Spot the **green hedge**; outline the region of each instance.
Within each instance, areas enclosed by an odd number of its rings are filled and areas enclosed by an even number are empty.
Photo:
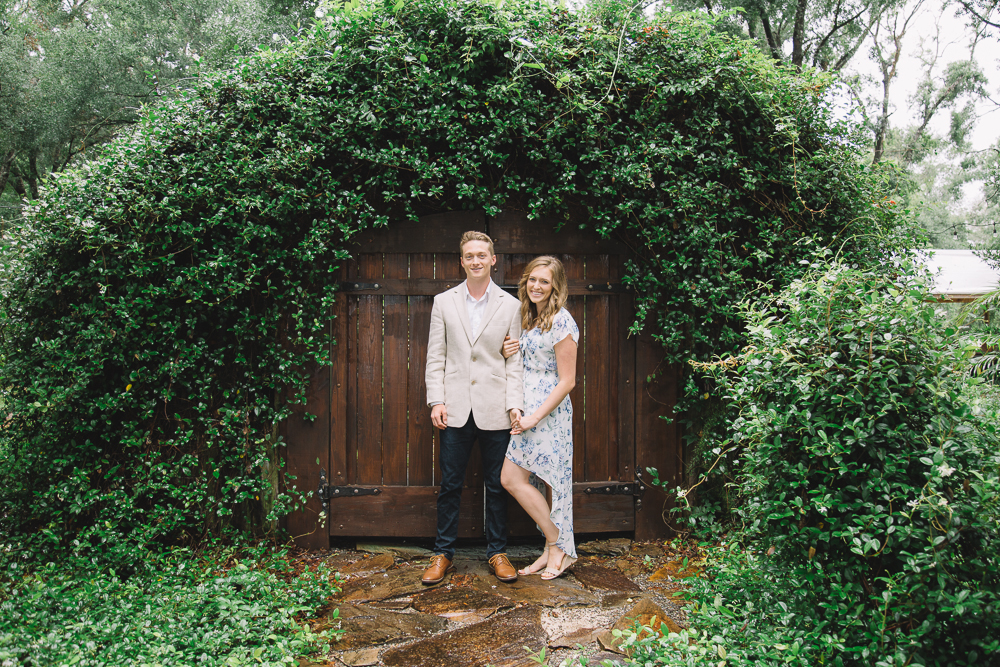
[[[0,334],[0,382],[8,415],[0,435],[0,533],[19,536],[8,553],[73,553],[130,560],[150,544],[191,542],[229,527],[252,528],[293,505],[287,493],[269,504],[275,467],[274,428],[288,413],[288,398],[302,400],[307,362],[325,362],[332,272],[345,257],[346,239],[362,229],[442,210],[482,208],[494,214],[508,202],[627,240],[636,250],[627,280],[637,288],[640,317],[663,343],[670,362],[734,348],[743,335],[735,306],[761,278],[782,284],[799,274],[804,238],[843,247],[845,256],[875,258],[911,243],[897,213],[884,202],[892,180],[862,165],[852,126],[832,115],[825,100],[828,77],[780,69],[749,45],[718,35],[704,18],[681,14],[608,25],[540,2],[418,1],[365,5],[324,18],[292,45],[242,61],[234,70],[204,77],[176,99],[146,109],[138,126],[81,169],[56,177],[27,211],[27,225],[9,240]]]
[[[806,278],[795,281],[772,300],[747,308],[748,345],[739,356],[727,357],[707,366],[719,383],[729,409],[725,435],[714,441],[712,475],[728,476],[744,526],[747,554],[722,557],[713,587],[729,608],[701,607],[699,626],[725,637],[726,650],[747,659],[733,664],[974,666],[996,664],[1000,650],[1000,446],[997,414],[983,407],[981,379],[968,376],[969,358],[976,348],[957,336],[928,294],[930,281],[906,261],[894,267],[896,274],[818,260]]]

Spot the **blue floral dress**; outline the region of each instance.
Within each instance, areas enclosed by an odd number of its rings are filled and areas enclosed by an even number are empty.
[[[519,466],[534,473],[552,488],[551,519],[560,532],[556,545],[570,557],[577,558],[573,528],[572,489],[573,456],[572,422],[573,408],[568,394],[561,403],[532,429],[511,437],[506,457]],[[554,316],[552,328],[546,333],[537,328],[521,333],[520,348],[524,365],[523,385],[525,414],[530,415],[548,398],[558,382],[555,344],[571,336],[575,344],[579,342],[579,330],[573,318],[564,307]]]

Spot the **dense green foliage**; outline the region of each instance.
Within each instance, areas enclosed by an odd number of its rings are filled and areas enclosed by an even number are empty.
[[[518,206],[624,239],[636,249],[627,280],[637,289],[639,313],[674,361],[736,348],[743,339],[737,304],[762,278],[782,285],[800,274],[806,237],[841,246],[847,257],[878,257],[911,243],[893,208],[882,205],[889,183],[862,165],[850,126],[833,118],[823,99],[826,77],[778,68],[750,45],[720,35],[703,19],[679,13],[650,22],[634,14],[615,24],[592,21],[547,4],[416,0],[333,12],[292,45],[244,60],[229,71],[200,78],[180,97],[146,109],[134,130],[81,169],[56,176],[27,212],[28,225],[10,241],[2,308],[0,383],[8,416],[0,436],[0,534],[19,536],[9,553],[73,553],[135,562],[150,544],[193,541],[229,526],[252,527],[290,505],[290,496],[271,497],[277,479],[274,428],[289,412],[287,400],[301,400],[309,363],[324,363],[333,285],[329,278],[358,230],[440,210]]]
[[[811,276],[796,281],[771,302],[747,308],[749,344],[741,354],[709,365],[731,411],[712,448],[713,474],[725,477],[740,499],[735,503],[754,553],[729,561],[716,590],[730,608],[727,633],[727,649],[752,664],[783,664],[792,654],[766,643],[796,644],[794,664],[939,665],[982,665],[1000,654],[1000,453],[996,415],[984,412],[976,391],[981,381],[967,374],[970,352],[929,300],[926,282],[902,265],[896,275],[838,264],[814,264]],[[707,627],[719,627],[724,612],[708,610]]]
[[[305,621],[326,605],[336,591],[332,574],[322,568],[297,574],[283,554],[260,551],[232,557],[226,554],[197,558],[181,551],[158,560],[145,573],[123,580],[113,571],[67,572],[65,566],[51,564],[16,584],[0,583],[0,664],[27,667],[74,665],[84,667],[149,665],[188,667],[192,665],[236,667],[246,665],[273,667],[298,664],[294,658],[323,649],[329,641],[328,633],[314,633]]]

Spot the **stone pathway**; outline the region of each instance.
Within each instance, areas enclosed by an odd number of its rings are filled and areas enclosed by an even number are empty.
[[[676,552],[657,543],[634,543],[624,538],[578,544],[580,559],[566,576],[547,582],[536,576],[521,577],[513,584],[500,583],[490,572],[483,547],[458,549],[455,560],[457,571],[435,586],[423,586],[419,580],[432,552],[408,545],[370,544],[313,555],[340,573],[345,580],[336,601],[339,612],[336,618],[331,614],[314,622],[315,631],[333,627],[345,630],[339,641],[332,643],[323,661],[300,663],[304,667],[357,667],[375,665],[390,667],[526,667],[536,665],[544,649],[545,664],[552,666],[622,664],[623,656],[613,630],[633,627],[634,620],[679,631],[684,625],[683,578],[697,575],[699,568],[693,552]],[[507,551],[515,567],[527,566],[538,556],[539,548],[513,547]]]

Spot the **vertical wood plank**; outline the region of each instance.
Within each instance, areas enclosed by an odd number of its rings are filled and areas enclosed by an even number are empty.
[[[334,316],[333,325],[334,344],[331,350],[331,419],[329,483],[333,485],[345,485],[347,480],[347,439],[348,417],[347,407],[348,375],[348,326],[349,320],[348,295],[342,293],[337,295],[333,311]],[[343,265],[336,274],[338,280],[347,281],[347,268]]]
[[[383,398],[383,321],[382,296],[362,294],[359,298],[358,317],[358,394],[357,417],[358,431],[357,452],[357,484],[382,484],[382,453],[381,449]],[[367,253],[360,255],[358,265],[358,279],[381,279],[383,272],[382,253]]]
[[[586,462],[589,455],[586,424],[586,400],[589,396],[587,392],[586,358],[589,351],[589,343],[586,333],[587,320],[586,315],[586,296],[570,296],[565,306],[576,322],[581,334],[578,342],[576,372],[576,385],[570,396],[573,408],[573,442],[574,446],[573,477],[574,482],[586,481]],[[576,255],[561,255],[560,260],[564,265],[568,279],[585,279],[586,261],[584,256]]]
[[[433,297],[421,296],[410,296],[409,301],[409,328],[410,350],[407,389],[409,460],[408,465],[408,484],[418,486],[429,486],[434,484],[433,468],[435,459],[435,430],[430,421],[430,410],[426,404],[425,374],[427,346]],[[434,278],[434,258],[431,253],[410,254],[410,278]]]
[[[640,540],[660,539],[669,536],[670,532],[663,518],[667,497],[661,488],[649,485],[649,476],[644,472],[647,467],[656,468],[661,480],[669,481],[671,486],[680,481],[678,472],[682,469],[680,432],[676,423],[669,423],[660,416],[673,417],[672,407],[676,404],[679,370],[663,363],[664,349],[647,333],[642,333],[637,342],[637,382],[641,385],[637,393],[636,418],[636,466],[641,470],[646,481],[647,489],[640,508],[636,510],[635,529],[635,539]],[[649,382],[645,379],[652,374],[656,374]]]
[[[608,342],[607,350],[608,360],[607,389],[609,394],[607,404],[607,462],[609,479],[625,480],[629,479],[626,472],[619,467],[619,434],[620,408],[618,394],[621,369],[621,355],[624,342],[620,335],[618,326],[620,305],[623,297],[622,293],[608,296],[607,329],[606,338]],[[608,281],[614,283],[620,282],[618,258],[614,256],[607,256]]]
[[[629,329],[634,318],[634,298],[632,292],[625,292],[617,295],[616,303],[617,315],[611,320],[618,343],[617,361],[618,369],[612,380],[617,383],[617,416],[612,428],[617,424],[618,463],[619,479],[624,481],[633,479],[635,472],[635,406],[636,398],[635,347],[636,337],[629,335]],[[618,256],[616,264],[616,276],[619,281],[624,272],[624,257]]]
[[[384,402],[381,445],[383,462],[382,483],[386,485],[407,485],[408,440],[407,433],[407,395],[409,338],[408,298],[404,296],[385,296],[384,304]],[[402,253],[386,253],[384,257],[384,278],[408,278],[409,255]]]
[[[359,296],[348,295],[347,300],[348,315],[346,341],[347,372],[345,397],[347,418],[345,430],[346,436],[345,447],[347,454],[345,475],[347,484],[356,484],[358,479],[357,457],[358,453],[358,422],[357,418],[358,394],[358,326]],[[353,259],[346,265],[347,280],[356,280],[358,276],[358,267],[357,260]]]
[[[322,510],[320,499],[314,494],[318,487],[321,468],[329,469],[330,405],[330,367],[311,362],[305,369],[311,378],[305,392],[305,403],[291,406],[292,413],[285,424],[284,434],[288,444],[286,451],[286,471],[297,478],[289,484],[301,493],[313,491],[313,497],[309,498],[304,508],[296,510],[288,515],[286,526],[298,546],[310,549],[324,549],[329,547],[329,531],[319,525],[319,515]],[[306,414],[313,415],[315,418],[306,418]]]
[[[587,450],[585,476],[586,481],[607,481],[611,479],[611,472],[609,468],[609,406],[611,402],[610,389],[610,334],[608,325],[609,295],[594,294],[586,297],[586,333],[588,341],[586,359],[586,412],[585,421]],[[588,282],[607,283],[609,278],[608,255],[589,255],[586,260],[586,278]]]

